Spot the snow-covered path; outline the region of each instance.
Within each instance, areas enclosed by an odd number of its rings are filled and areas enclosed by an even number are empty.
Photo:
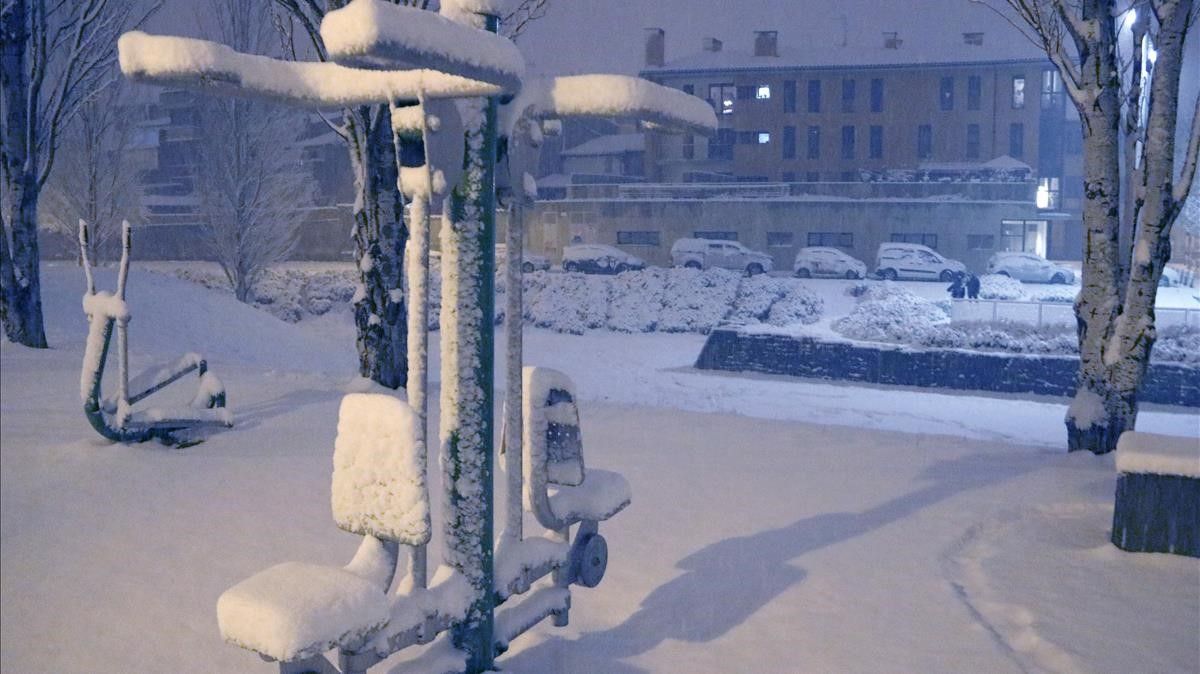
[[[619,470],[633,483],[634,504],[603,529],[610,545],[610,573],[598,590],[577,590],[569,628],[537,627],[501,659],[508,672],[817,672],[1196,671],[1200,666],[1200,561],[1120,553],[1106,543],[1114,479],[1112,459],[1062,454],[1062,402],[980,397],[697,373],[687,368],[703,340],[694,336],[593,334],[578,337],[528,331],[528,361],[565,369],[580,388],[588,465]],[[184,282],[144,274],[131,279],[135,360],[198,348],[228,385],[239,426],[185,451],[106,445],[91,433],[78,406],[78,365],[83,332],[75,275],[50,272],[45,283],[53,351],[0,347],[0,522],[2,526],[0,670],[18,672],[271,671],[256,656],[221,643],[215,621],[215,599],[225,588],[268,565],[291,559],[339,565],[350,559],[356,539],[331,525],[329,478],[337,406],[353,356],[345,325],[293,326]],[[1157,410],[1138,419],[1143,429],[1198,436],[1196,413]],[[152,326],[170,317],[171,327],[151,337]]]

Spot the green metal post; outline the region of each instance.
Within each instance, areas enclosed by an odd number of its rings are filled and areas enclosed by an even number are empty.
[[[444,280],[442,312],[442,411],[443,465],[447,507],[445,518],[445,561],[463,574],[472,585],[477,596],[465,620],[452,631],[455,645],[469,654],[466,673],[475,674],[492,670],[494,665],[494,500],[493,493],[494,421],[493,417],[494,381],[495,178],[498,100],[491,98],[479,102],[480,109],[466,120],[467,150],[465,160],[466,175],[449,200],[450,216],[442,228],[443,266],[457,278]],[[495,16],[481,17],[487,30],[496,32],[500,23]]]

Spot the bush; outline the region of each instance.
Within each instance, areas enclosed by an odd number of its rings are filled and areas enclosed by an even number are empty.
[[[980,277],[981,284],[979,297],[983,299],[1000,300],[1017,300],[1026,298],[1023,284],[1019,281],[1008,276],[1000,274],[988,274]]]
[[[936,304],[892,283],[885,282],[868,289],[860,298],[858,303],[848,315],[835,321],[832,326],[835,331],[849,338],[872,341],[889,341],[907,343],[917,343],[921,336],[935,326],[949,323],[949,314]]]

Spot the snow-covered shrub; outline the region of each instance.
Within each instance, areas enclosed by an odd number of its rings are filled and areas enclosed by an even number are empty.
[[[742,279],[738,286],[733,307],[727,318],[730,323],[756,323],[765,321],[773,305],[788,293],[788,284],[786,280],[770,277],[764,274]]]
[[[833,329],[848,338],[875,341],[891,341],[907,343],[915,343],[932,328],[949,322],[949,314],[934,303],[892,283],[885,282],[868,289],[851,312],[833,323]]]
[[[657,330],[669,332],[693,332],[706,333],[721,322],[731,311],[741,277],[739,273],[717,268],[702,270],[683,268],[665,269],[666,279],[663,295],[663,307]]]
[[[941,348],[957,348],[986,351],[997,351],[1013,353],[1071,355],[1077,353],[1077,343],[1073,331],[1064,326],[1055,325],[1036,327],[1012,323],[971,322],[937,326],[920,335],[915,344]]]
[[[526,318],[536,326],[572,334],[582,334],[585,330],[601,327],[605,324],[608,305],[608,278],[579,274],[549,274],[545,272],[536,272],[525,276],[530,277],[524,288],[524,310]]]
[[[865,294],[869,288],[874,287],[870,284],[860,282],[849,285],[845,290],[845,293],[851,297],[858,298]]]
[[[1070,304],[1074,302],[1079,289],[1073,286],[1059,285],[1052,285],[1047,287],[1027,291],[1029,299],[1040,302],[1055,303],[1063,303]]]
[[[662,311],[665,282],[665,270],[653,268],[641,271],[623,273],[613,278],[609,295],[610,299],[606,323],[608,329],[621,332],[650,332],[656,329]]]
[[[979,295],[980,299],[1001,300],[1019,300],[1025,297],[1024,285],[1019,281],[1003,274],[988,274],[979,277],[981,286]]]
[[[820,318],[823,312],[823,301],[805,287],[795,286],[772,306],[767,315],[766,322],[772,325],[779,326],[816,323]]]
[[[1191,366],[1200,367],[1200,328],[1182,325],[1174,325],[1158,330],[1158,337],[1152,351],[1152,360],[1160,362],[1167,362],[1178,363]]]

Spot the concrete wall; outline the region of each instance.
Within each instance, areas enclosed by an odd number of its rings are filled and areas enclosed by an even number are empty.
[[[899,346],[834,343],[781,335],[747,334],[732,330],[715,330],[710,335],[696,363],[696,368],[767,373],[835,380],[846,380],[895,385],[1069,396],[1074,395],[1078,358],[1063,356],[1032,356],[945,350],[909,350]],[[1200,369],[1173,364],[1152,363],[1139,396],[1141,402],[1200,407]]]

